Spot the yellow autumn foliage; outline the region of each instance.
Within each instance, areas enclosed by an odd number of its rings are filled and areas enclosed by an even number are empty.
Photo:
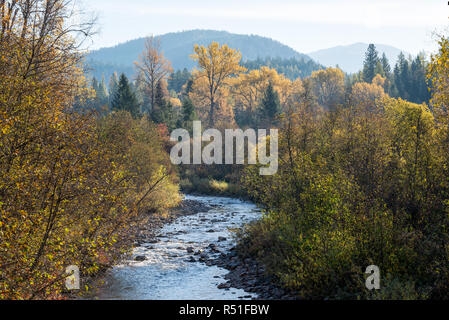
[[[2,23],[0,27],[0,261],[0,299],[59,299],[63,292],[67,266],[78,265],[84,280],[115,262],[130,246],[129,229],[142,218],[146,211],[163,209],[177,202],[177,193],[163,139],[157,128],[150,125],[148,121],[133,120],[129,114],[114,114],[99,122],[92,116],[75,113],[72,109],[73,104],[89,98],[90,93],[83,75],[82,58],[79,48],[82,37],[90,34],[92,23],[88,21],[75,26],[69,24],[72,1],[55,0],[51,1],[39,0],[33,2],[34,9],[30,10],[30,0],[1,1]],[[162,190],[166,197],[159,197]],[[160,201],[170,199],[165,204]]]

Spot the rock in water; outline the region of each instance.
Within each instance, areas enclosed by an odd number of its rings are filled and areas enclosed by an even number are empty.
[[[196,263],[197,262],[195,258],[194,257],[190,257],[187,261],[187,262],[192,263]]]
[[[147,260],[148,259],[144,256],[136,256],[134,260],[138,262],[142,262]]]
[[[219,285],[218,284],[218,289],[228,289],[230,288],[230,284],[228,283],[224,283]]]

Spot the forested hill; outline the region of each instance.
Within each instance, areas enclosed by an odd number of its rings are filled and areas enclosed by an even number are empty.
[[[191,69],[195,66],[195,62],[190,58],[195,44],[206,45],[213,41],[225,44],[240,51],[242,55],[242,60],[246,61],[269,58],[294,59],[302,63],[307,63],[312,59],[304,54],[299,53],[293,49],[279,42],[272,39],[254,35],[244,35],[234,34],[223,31],[201,30],[194,30],[175,33],[171,33],[159,36],[163,52],[166,58],[170,60],[175,70],[180,70],[185,68]],[[100,79],[103,74],[108,77],[115,71],[124,73],[128,76],[132,76],[134,72],[134,68],[133,64],[138,58],[139,54],[143,51],[144,47],[145,38],[139,38],[113,47],[100,49],[89,53],[86,60],[90,66],[90,74]]]

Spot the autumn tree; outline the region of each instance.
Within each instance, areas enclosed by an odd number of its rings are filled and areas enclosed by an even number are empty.
[[[199,70],[194,73],[194,77],[197,79],[203,79],[204,84],[207,86],[206,94],[209,101],[209,124],[212,128],[215,122],[215,116],[217,109],[217,95],[220,89],[225,85],[225,81],[232,76],[241,72],[246,71],[246,69],[240,66],[241,54],[237,51],[228,47],[227,45],[220,46],[218,42],[212,42],[207,48],[203,46],[195,45],[194,50],[195,54],[191,55],[193,59],[198,62]]]
[[[288,95],[292,81],[286,78],[275,70],[268,67],[262,67],[257,70],[252,70],[247,73],[243,73],[236,77],[231,79],[230,83],[231,91],[234,95],[244,107],[244,108],[250,112],[254,112],[267,88],[270,83],[280,96],[280,100],[285,101]]]
[[[439,52],[431,56],[431,61],[429,68],[428,78],[433,88],[431,103],[438,117],[438,120],[446,125],[449,125],[449,108],[448,110],[449,102],[449,41],[447,37],[441,37],[439,41]]]
[[[61,212],[68,202],[69,194],[78,187],[75,176],[82,177],[79,165],[82,156],[76,149],[88,141],[90,134],[84,134],[79,130],[89,125],[81,117],[76,120],[68,116],[77,97],[81,100],[90,95],[80,65],[82,56],[78,50],[84,40],[92,34],[93,21],[80,14],[77,24],[72,20],[74,0],[0,1],[1,22],[0,27],[0,126],[0,220],[0,232],[2,239],[0,246],[0,299],[26,299],[52,295],[48,291],[61,281],[61,266],[67,262],[67,253],[57,249],[57,245],[61,245],[55,234],[56,229],[61,227]]]
[[[331,110],[335,110],[338,105],[341,104],[343,99],[345,86],[345,77],[343,71],[337,68],[327,68],[327,69],[314,72],[310,78],[313,85],[313,90],[317,99],[318,103],[322,106]]]
[[[160,81],[165,80],[173,71],[171,64],[164,56],[161,49],[160,39],[153,36],[146,39],[144,52],[140,56],[138,62],[135,62],[136,67],[140,75],[138,78],[142,83],[145,94],[149,95],[149,99],[148,114],[152,111],[155,106],[155,102],[157,85]]]
[[[16,0],[0,2],[1,21],[0,27],[0,141],[0,299],[61,299],[66,276],[65,268],[70,265],[79,265],[83,280],[93,276],[118,260],[121,254],[130,248],[130,239],[127,231],[140,219],[145,208],[154,211],[177,199],[177,187],[172,184],[169,158],[159,128],[146,119],[133,119],[128,111],[121,110],[98,120],[89,113],[76,113],[73,107],[75,102],[82,103],[93,99],[92,89],[86,81],[82,64],[83,55],[80,49],[84,39],[92,34],[92,21],[75,14],[79,12],[75,2],[68,0]]]
[[[352,105],[357,107],[360,111],[371,112],[378,112],[382,110],[381,100],[387,96],[384,90],[384,86],[386,79],[378,75],[373,79],[372,83],[361,82],[354,84],[351,91],[350,100]]]

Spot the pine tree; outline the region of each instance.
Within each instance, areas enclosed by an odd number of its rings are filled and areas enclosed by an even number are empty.
[[[104,83],[104,77],[101,82],[97,82],[99,81],[94,77],[92,80],[92,84],[91,85],[92,89],[95,93],[95,97],[89,104],[89,108],[94,109],[92,110],[100,111],[100,109],[104,109],[104,108],[108,103],[108,95],[106,87]]]
[[[428,102],[430,99],[430,90],[428,90],[427,81],[426,74],[427,76],[427,68],[424,57],[422,54],[416,57],[412,62],[410,68],[410,91],[409,89],[410,97],[410,101],[417,103]]]
[[[398,95],[404,99],[409,99],[410,97],[409,93],[410,89],[410,75],[409,64],[403,53],[401,52],[398,58],[398,62],[396,64],[394,71],[394,80],[396,87],[398,91]]]
[[[382,61],[378,60],[376,66],[374,73],[376,75],[378,74],[382,76],[383,77],[385,77],[385,73],[381,62]]]
[[[128,79],[124,74],[121,74],[115,94],[112,100],[111,107],[112,105],[112,110],[125,110],[131,113],[132,116],[136,118],[139,114],[139,106],[135,92],[133,91]]]
[[[174,129],[174,119],[175,121],[173,114],[173,106],[171,102],[169,101],[167,102],[166,102],[164,110],[164,122],[169,130],[170,131]]]
[[[391,73],[391,67],[388,59],[385,53],[383,53],[381,60],[382,67],[386,77],[388,78]]]
[[[112,108],[112,101],[114,98],[117,90],[118,84],[118,77],[116,72],[114,72],[111,76],[109,83],[109,103],[111,110]]]
[[[104,75],[102,78],[102,79],[98,85],[96,92],[96,94],[97,100],[101,107],[107,105],[108,101],[108,92],[105,83]]]
[[[191,133],[192,133],[193,127],[193,123],[197,118],[197,117],[193,103],[190,98],[186,97],[183,101],[181,118],[178,120],[177,125],[179,128],[183,128],[187,130]]]
[[[274,89],[271,81],[265,91],[264,95],[262,99],[260,109],[261,117],[265,125],[272,124],[275,120],[276,116],[280,113],[280,102],[279,95]]]
[[[156,89],[154,99],[154,105],[151,113],[151,117],[154,122],[159,124],[164,123],[166,123],[169,116],[167,108],[167,101],[166,101],[162,83],[163,82],[159,81],[156,86]]]
[[[183,96],[188,98],[190,93],[193,91],[193,84],[194,82],[191,76],[187,82],[185,86],[184,92],[182,94]]]
[[[162,83],[160,80],[157,84],[156,88],[155,99],[154,104],[155,102],[155,106],[162,109],[166,104],[165,96],[163,88]]]
[[[168,88],[170,91],[173,90],[177,93],[181,93],[183,86],[188,82],[191,77],[191,73],[185,68],[181,71],[181,70],[176,71],[176,72],[171,74],[168,80]]]
[[[92,88],[96,93],[98,90],[98,82],[96,78],[97,77],[93,77],[92,81],[91,82]]]
[[[373,79],[376,75],[376,68],[378,65],[379,60],[378,55],[378,53],[374,44],[370,44],[367,50],[365,57],[364,65],[363,70],[363,80],[368,83],[371,83]]]
[[[389,94],[390,96],[394,96],[395,90],[396,92],[392,75],[391,68],[389,61],[385,53],[383,53],[379,63],[381,64],[382,69],[383,73],[381,75],[386,79],[385,82],[384,86],[385,92]]]

